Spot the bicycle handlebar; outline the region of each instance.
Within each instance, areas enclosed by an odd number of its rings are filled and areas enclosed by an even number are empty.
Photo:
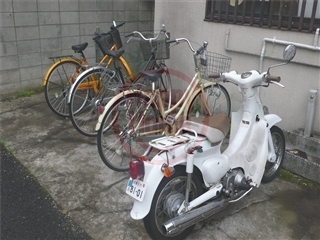
[[[159,32],[156,37],[150,38],[146,38],[145,35],[144,37],[142,33],[138,31],[134,31],[124,36],[127,38],[129,37],[131,38],[127,41],[129,42],[134,35],[137,34],[144,40],[147,41],[151,42],[152,41],[157,40],[162,32],[166,34],[167,38],[168,37],[166,33],[165,25],[163,23],[161,29]]]
[[[111,30],[106,33],[95,33],[95,35],[97,35],[92,38],[94,41],[101,37],[101,36],[110,34],[111,31],[115,29],[119,28],[125,24],[125,22],[123,22],[117,25],[115,21],[113,21],[113,23],[110,28]]]
[[[173,43],[174,42],[178,44],[178,43],[183,42],[187,42],[188,45],[190,49],[194,54],[194,55],[198,55],[202,53],[206,48],[208,44],[208,42],[204,41],[202,46],[197,50],[195,50],[189,40],[185,38],[179,38],[171,40],[170,39],[170,43]],[[168,41],[167,42],[168,44]]]
[[[114,20],[113,23],[110,28],[111,30],[117,28],[118,28],[124,25],[125,23],[126,22],[119,23],[121,24],[116,24],[116,23]]]

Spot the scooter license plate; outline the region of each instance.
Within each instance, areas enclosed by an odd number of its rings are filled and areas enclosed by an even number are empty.
[[[133,180],[134,179],[130,178],[127,185],[126,192],[128,195],[141,202],[143,201],[145,195],[146,189],[146,183],[142,181],[137,179]]]

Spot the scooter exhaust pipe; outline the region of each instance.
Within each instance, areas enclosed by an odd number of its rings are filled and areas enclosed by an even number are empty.
[[[183,214],[167,221],[162,226],[165,234],[173,234],[178,232],[195,224],[200,221],[205,219],[218,212],[224,209],[229,203],[230,202],[226,199],[222,199],[220,200],[211,202],[203,206],[193,210],[185,214]]]

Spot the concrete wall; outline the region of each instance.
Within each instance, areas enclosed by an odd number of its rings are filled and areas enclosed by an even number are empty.
[[[260,58],[260,54],[262,50],[263,42],[264,38],[268,38],[309,45],[313,45],[315,38],[314,34],[303,33],[268,29],[230,24],[207,22],[203,21],[205,12],[205,0],[190,1],[182,0],[156,0],[155,9],[155,27],[159,27],[162,23],[166,24],[167,30],[171,32],[171,38],[185,37],[194,42],[200,44],[205,40],[209,42],[208,50],[232,57],[231,70],[236,70],[240,72],[254,69],[258,71],[262,63],[262,70],[266,71],[268,66],[281,62],[284,45],[266,43],[266,48],[265,57],[261,63]],[[316,102],[316,108],[313,128],[316,132],[320,133],[320,52],[298,48],[296,56],[293,62],[287,65],[270,70],[273,75],[279,75],[283,78],[281,82],[286,88],[281,88],[274,85],[261,89],[261,97],[263,104],[267,106],[270,113],[278,114],[283,119],[279,126],[288,130],[297,130],[305,127],[306,114],[307,110],[309,90],[314,89],[318,91]],[[171,58],[167,62],[168,66],[189,76],[194,76],[193,59],[191,53],[185,44],[181,44],[171,48]],[[232,110],[237,110],[241,103],[241,97],[236,86],[226,83],[222,83],[228,90],[231,96],[232,102]],[[181,74],[174,79],[176,89],[184,89],[187,85],[186,78],[181,79]],[[319,39],[316,39],[316,45],[319,46]]]
[[[154,0],[1,0],[0,5],[0,35],[1,39],[0,50],[0,96],[4,96],[11,95],[21,90],[26,90],[41,86],[44,75],[52,63],[47,57],[54,56],[74,54],[70,46],[84,42],[88,42],[89,46],[85,51],[86,56],[91,64],[95,62],[95,48],[92,37],[97,25],[105,32],[109,30],[113,20],[127,23],[120,30],[122,35],[135,30],[144,31],[153,31]]]

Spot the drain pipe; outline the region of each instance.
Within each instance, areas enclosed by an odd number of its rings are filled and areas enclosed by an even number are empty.
[[[299,48],[307,49],[309,50],[316,51],[320,51],[320,47],[317,46],[317,44],[319,37],[319,27],[316,31],[313,45],[309,45],[298,43],[289,42],[289,41],[278,40],[274,37],[275,38],[264,38],[263,40],[263,44],[260,56],[260,64],[259,71],[262,72],[263,70],[263,62],[265,55],[265,50],[267,41],[268,42],[275,44],[279,44],[284,45],[292,44]]]
[[[309,93],[309,97],[307,111],[306,122],[305,126],[304,135],[306,137],[310,137],[312,132],[313,123],[315,110],[315,100],[317,92],[317,90],[310,90]]]

